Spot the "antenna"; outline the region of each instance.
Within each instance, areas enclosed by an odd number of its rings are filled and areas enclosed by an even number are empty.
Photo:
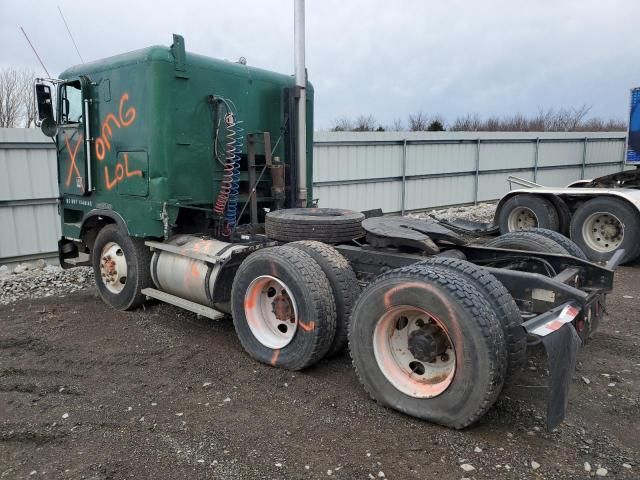
[[[51,77],[45,66],[32,43],[26,33],[22,26],[20,26],[20,29],[25,37],[27,41],[34,53],[40,64],[47,75],[49,77]]]
[[[76,43],[70,29],[68,25],[61,9],[58,5],[57,7],[63,22],[66,28],[70,38],[77,53],[80,59],[83,64],[85,63],[79,51]]]

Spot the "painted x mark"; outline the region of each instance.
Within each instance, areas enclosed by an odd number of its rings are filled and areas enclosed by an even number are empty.
[[[73,151],[69,143],[69,139],[66,134],[64,138],[67,149],[69,153],[70,163],[67,176],[65,184],[68,188],[71,183],[72,175],[75,172],[78,178],[82,176],[79,170],[77,165],[76,160],[78,149],[83,139],[82,133],[78,138],[74,146]]]

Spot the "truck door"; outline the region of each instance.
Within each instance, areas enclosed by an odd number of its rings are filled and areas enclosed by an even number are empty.
[[[88,94],[89,82],[85,79],[74,79],[61,84],[58,93],[59,128],[57,137],[59,184],[61,194],[87,195],[92,191],[92,186],[89,145],[88,116]]]

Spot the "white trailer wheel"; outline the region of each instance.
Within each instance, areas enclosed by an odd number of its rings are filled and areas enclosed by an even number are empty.
[[[616,250],[622,243],[624,239],[624,225],[616,216],[609,212],[594,212],[585,221],[582,228],[582,233],[585,243],[592,249],[601,253],[607,253]]]
[[[509,214],[507,219],[509,231],[515,231],[526,230],[538,227],[538,218],[532,210],[526,207],[519,207],[513,209]]]

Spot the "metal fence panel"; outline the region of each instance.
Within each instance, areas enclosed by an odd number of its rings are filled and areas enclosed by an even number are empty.
[[[57,249],[57,241],[60,235],[60,227],[56,201],[58,194],[55,148],[51,140],[36,129],[0,129],[0,226],[0,258],[4,264],[32,257],[46,257],[55,256]]]
[[[358,210],[380,208],[387,213],[499,199],[508,189],[507,176],[514,175],[550,186],[564,186],[574,180],[602,175],[622,169],[626,135],[620,132],[586,133],[576,132],[367,132],[317,132],[314,141],[314,195],[319,201],[320,206],[350,208]]]

